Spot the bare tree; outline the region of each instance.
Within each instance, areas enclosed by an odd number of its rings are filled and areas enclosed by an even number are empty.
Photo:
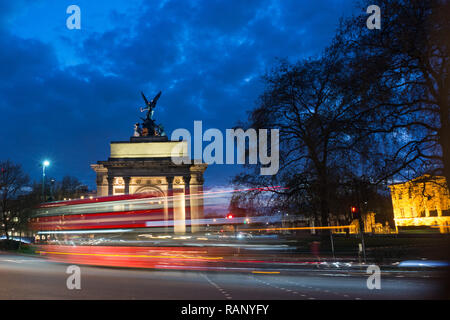
[[[29,178],[23,171],[19,164],[15,164],[8,160],[6,161],[0,162],[0,167],[1,171],[0,176],[0,201],[1,219],[3,226],[3,230],[7,239],[9,240],[9,232],[14,223],[13,219],[16,211],[15,203],[17,198],[23,190],[23,188],[27,186],[29,182]]]
[[[289,202],[296,202],[302,207],[320,217],[319,221],[323,226],[328,225],[331,201],[335,196],[344,176],[349,172],[360,174],[365,171],[364,164],[372,158],[366,157],[368,149],[375,144],[366,142],[370,137],[366,135],[364,142],[360,137],[367,126],[364,110],[357,94],[350,94],[342,88],[344,83],[348,83],[345,63],[340,53],[340,43],[335,41],[320,58],[304,60],[293,65],[283,62],[265,77],[267,88],[260,100],[260,104],[250,113],[248,127],[259,128],[278,128],[280,132],[280,170],[276,176],[262,177],[255,174],[242,174],[236,178],[234,182],[257,186],[283,185],[289,189],[281,192]],[[358,89],[363,91],[364,87]]]
[[[364,10],[373,2],[364,1],[362,13],[343,21],[341,27],[330,45],[320,58],[301,61],[295,64],[281,63],[272,73],[265,77],[267,87],[258,106],[250,114],[249,121],[243,127],[280,128],[280,171],[275,177],[259,177],[256,170],[244,173],[235,178],[235,182],[256,187],[280,185],[288,187],[287,191],[275,191],[285,200],[309,211],[320,217],[322,225],[326,225],[330,212],[338,208],[345,190],[349,190],[360,206],[363,201],[366,185],[370,191],[387,183],[389,179],[401,176],[410,178],[425,173],[442,173],[450,184],[450,147],[449,40],[449,1],[435,0],[417,1],[395,0],[381,0],[382,30],[369,30],[366,26],[367,15]]]
[[[68,176],[64,176],[62,180],[58,182],[58,181],[55,182],[54,189],[53,193],[54,193],[55,200],[61,200],[73,198],[78,198],[87,192],[87,186],[83,185],[76,177]]]
[[[367,104],[367,118],[371,120],[367,132],[379,134],[388,146],[384,151],[385,163],[379,178],[400,175],[408,179],[424,173],[443,174],[450,185],[450,38],[450,1],[442,0],[380,0],[374,2],[381,7],[381,16],[382,22],[380,30],[370,30],[365,27],[367,16],[364,9],[374,1],[363,1],[362,14],[348,19],[343,24],[336,38],[345,43],[343,55],[347,55],[346,67],[352,75],[350,88],[362,85],[367,87],[367,95],[360,100]]]

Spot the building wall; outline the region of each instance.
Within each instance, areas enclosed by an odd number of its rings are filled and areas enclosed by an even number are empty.
[[[390,186],[394,215],[394,220],[397,227],[426,226],[428,227],[439,228],[440,232],[450,232],[450,198],[448,189],[447,189],[444,177],[432,177],[425,175],[404,183],[395,184]]]

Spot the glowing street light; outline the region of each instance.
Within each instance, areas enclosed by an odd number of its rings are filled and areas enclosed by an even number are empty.
[[[51,163],[47,160],[44,160],[42,164],[43,171],[42,172],[42,180],[43,178],[42,185],[42,198],[45,203],[45,168],[49,166],[50,164]]]

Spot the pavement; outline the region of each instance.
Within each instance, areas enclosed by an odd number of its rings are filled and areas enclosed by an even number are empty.
[[[2,253],[0,257],[0,299],[119,299],[131,300],[135,299],[166,300],[320,300],[424,299],[441,299],[440,292],[442,281],[441,274],[437,272],[407,271],[386,271],[381,273],[381,289],[368,289],[367,284],[368,275],[362,270],[357,271],[337,268],[319,269],[313,267],[309,269],[303,268],[296,270],[273,267],[269,269],[260,270],[254,269],[235,270],[231,268],[220,270],[170,270],[136,269],[86,266],[80,265],[81,275],[81,289],[68,290],[66,283],[70,274],[66,273],[68,264],[52,262],[39,257]]]

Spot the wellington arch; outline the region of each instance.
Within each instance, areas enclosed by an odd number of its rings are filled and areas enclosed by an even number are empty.
[[[146,106],[141,112],[147,111],[146,118],[142,118],[142,124],[136,122],[134,134],[129,141],[110,141],[110,155],[107,161],[99,161],[91,166],[96,173],[97,196],[103,196],[126,195],[140,193],[147,193],[153,197],[155,202],[159,205],[158,210],[164,211],[164,220],[167,226],[173,226],[174,233],[198,232],[200,228],[198,221],[204,217],[203,204],[203,186],[204,180],[203,176],[208,164],[189,164],[174,160],[185,159],[188,155],[187,141],[170,141],[166,135],[162,125],[157,123],[153,117],[153,113],[161,93],[160,91],[150,102],[142,93]]]

